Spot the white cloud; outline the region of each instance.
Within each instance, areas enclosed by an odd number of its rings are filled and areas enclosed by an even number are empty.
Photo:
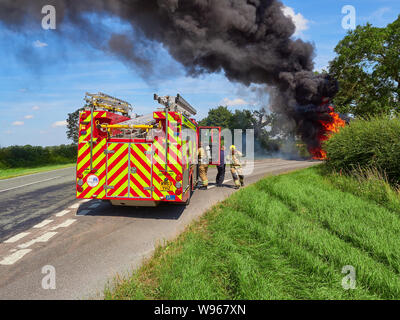
[[[303,31],[307,30],[309,28],[308,23],[309,25],[309,20],[308,20],[300,13],[295,13],[294,9],[290,7],[285,6],[284,5],[283,10],[284,15],[291,18],[296,27],[296,32],[295,30],[294,36],[301,36]]]
[[[39,41],[41,40],[36,40],[33,44],[34,47],[39,48],[47,47],[48,45],[49,44]]]
[[[32,115],[27,115],[23,118],[27,119],[31,119],[35,117]]]
[[[23,126],[24,124],[24,122],[22,121],[16,121],[11,124],[14,126]]]
[[[40,107],[39,106],[35,106],[31,109],[36,111],[40,109]]]
[[[53,123],[52,126],[54,128],[59,127],[63,127],[67,126],[67,121],[63,120],[65,121],[58,121]]]
[[[246,101],[240,98],[238,98],[231,100],[228,98],[224,98],[221,103],[222,105],[227,106],[236,106],[249,104]]]

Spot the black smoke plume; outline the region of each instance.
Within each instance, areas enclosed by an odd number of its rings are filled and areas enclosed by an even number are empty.
[[[57,31],[64,35],[85,40],[97,47],[101,43],[101,49],[112,53],[129,63],[139,66],[143,73],[152,72],[151,43],[160,43],[166,48],[173,58],[184,66],[188,74],[195,76],[204,73],[210,73],[223,71],[229,80],[248,85],[253,83],[268,85],[271,95],[271,106],[274,111],[282,114],[295,123],[297,132],[309,146],[317,145],[318,119],[330,116],[318,109],[323,97],[332,98],[336,93],[338,88],[335,80],[326,75],[317,75],[313,73],[314,48],[312,44],[293,38],[295,26],[291,19],[282,13],[283,4],[276,0],[73,0],[0,0],[0,20],[6,27],[22,33],[27,28],[40,28],[42,16],[41,10],[44,5],[54,5],[57,11]],[[132,25],[131,33],[116,34],[102,26],[101,17],[115,16]],[[95,19],[87,19],[93,14],[101,18]]]

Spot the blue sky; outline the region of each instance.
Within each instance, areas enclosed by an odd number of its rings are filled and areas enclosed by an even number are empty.
[[[198,78],[186,77],[180,65],[172,60],[166,51],[160,49],[159,58],[168,65],[170,72],[161,79],[142,79],[136,71],[113,57],[84,44],[79,44],[57,37],[54,31],[29,32],[23,36],[0,27],[0,94],[0,146],[17,145],[57,145],[69,142],[66,137],[65,121],[67,114],[82,106],[85,92],[104,92],[128,101],[134,106],[134,112],[142,114],[152,112],[156,105],[152,99],[155,92],[161,95],[181,93],[198,111],[198,120],[206,116],[208,110],[221,104],[228,105],[231,109],[248,107],[257,108],[259,100],[244,87],[227,81],[222,74],[205,75]],[[283,0],[284,4],[294,10],[298,27],[298,36],[315,44],[316,50],[315,66],[317,70],[323,69],[334,56],[334,47],[347,33],[342,27],[342,6],[347,5],[355,6],[356,12],[357,24],[364,24],[368,21],[376,26],[384,26],[396,19],[400,12],[400,0],[323,0]],[[22,44],[27,48],[24,56],[14,49]],[[30,62],[32,57],[36,57],[40,64]]]

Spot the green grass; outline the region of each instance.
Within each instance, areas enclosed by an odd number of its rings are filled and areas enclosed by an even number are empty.
[[[324,175],[320,167],[316,167],[278,176],[266,178],[238,192],[208,212],[175,240],[157,248],[154,256],[128,278],[117,278],[105,288],[105,299],[400,299],[400,203],[399,194],[384,183],[367,178],[363,181],[340,175]],[[344,290],[341,285],[344,275],[340,272],[345,265],[353,265],[356,271],[356,290]]]
[[[60,169],[65,168],[71,167],[75,165],[75,163],[69,163],[71,164],[53,165],[45,166],[41,167],[29,168],[20,168],[4,169],[0,169],[0,180],[2,180],[20,176],[32,174]]]

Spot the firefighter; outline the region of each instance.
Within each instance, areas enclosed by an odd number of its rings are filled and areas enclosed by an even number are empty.
[[[226,169],[225,160],[225,148],[222,144],[220,152],[220,163],[217,167],[217,171],[218,171],[216,178],[216,186],[218,187],[222,187],[222,185],[225,179],[225,167]]]
[[[202,181],[202,185],[201,190],[207,190],[208,186],[208,175],[207,177],[208,171],[209,159],[208,155],[201,142],[200,141],[198,152],[199,173],[199,175]]]
[[[239,189],[239,188],[244,186],[244,176],[242,171],[241,158],[243,156],[241,152],[237,150],[235,146],[233,144],[230,148],[230,155],[229,157],[231,174],[235,184],[235,189]]]

